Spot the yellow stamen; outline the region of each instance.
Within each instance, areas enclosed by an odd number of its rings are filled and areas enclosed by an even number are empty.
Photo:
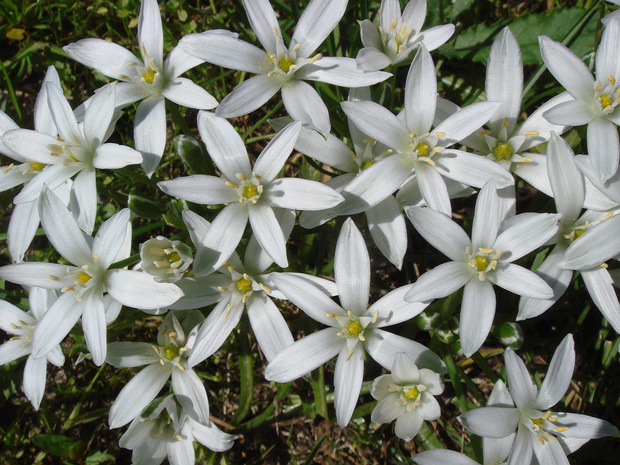
[[[278,63],[278,67],[283,71],[286,73],[288,73],[290,69],[294,62],[292,59],[287,56],[279,59]]]
[[[359,336],[361,332],[362,333],[364,329],[358,320],[351,320],[345,327],[346,330],[350,336]]]
[[[77,280],[82,284],[86,284],[92,277],[88,274],[84,272],[83,272],[78,275]]]

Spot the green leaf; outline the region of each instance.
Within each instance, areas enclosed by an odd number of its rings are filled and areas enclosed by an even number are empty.
[[[142,218],[153,219],[160,218],[162,214],[166,212],[165,208],[162,208],[161,204],[141,196],[133,194],[130,194],[128,200],[128,206],[131,212],[137,216]]]
[[[82,440],[61,435],[39,434],[33,438],[33,443],[47,453],[71,460],[80,460],[83,456],[87,445]]]

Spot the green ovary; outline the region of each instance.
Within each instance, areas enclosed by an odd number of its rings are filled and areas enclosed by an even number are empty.
[[[258,195],[259,194],[258,189],[258,187],[253,184],[248,184],[243,187],[243,195],[246,199],[250,199]]]
[[[375,162],[373,160],[369,160],[362,163],[361,168],[362,171],[373,165]]]
[[[478,256],[473,259],[472,266],[474,266],[478,272],[482,272],[486,271],[489,265],[489,262],[486,256]]]
[[[497,144],[493,150],[493,154],[498,161],[505,160],[510,160],[513,153],[512,148],[508,142],[503,142]]]
[[[239,291],[243,293],[246,293],[252,291],[252,285],[251,281],[249,281],[243,278],[240,279],[236,281],[236,286]]]
[[[347,332],[350,336],[358,336],[362,333],[364,329],[360,323],[360,322],[355,320],[351,320],[345,327],[345,328]]]
[[[603,95],[599,97],[600,104],[602,109],[604,109],[611,105],[612,105],[613,102],[611,98],[607,95]]]
[[[179,349],[176,347],[172,345],[168,345],[163,349],[163,353],[166,359],[171,360],[172,360],[179,356]]]
[[[154,79],[156,74],[156,72],[152,70],[147,70],[143,76],[142,76],[145,81],[150,84],[153,84]]]
[[[428,143],[424,142],[422,142],[417,145],[415,149],[417,152],[419,157],[426,157],[428,156],[430,151],[430,147]]]
[[[420,392],[417,387],[413,387],[407,388],[409,387],[404,387],[403,390],[403,394],[406,399],[411,400],[415,400],[419,397]]]
[[[278,62],[278,66],[283,72],[288,73],[290,69],[294,62],[291,58],[285,57],[284,58],[280,58]]]
[[[82,272],[77,276],[77,280],[82,284],[86,284],[92,277],[88,274],[84,272]]]

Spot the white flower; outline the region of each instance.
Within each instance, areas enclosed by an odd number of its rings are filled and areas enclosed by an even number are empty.
[[[335,388],[334,401],[338,424],[343,427],[348,424],[359,396],[363,375],[365,351],[386,369],[391,369],[397,352],[406,352],[417,365],[430,368],[441,373],[446,369],[440,358],[421,344],[385,331],[380,328],[412,319],[427,307],[426,303],[407,303],[402,299],[409,286],[404,286],[392,291],[368,307],[368,298],[370,286],[370,259],[362,236],[350,218],[344,224],[337,243],[334,264],[335,279],[341,305],[337,304],[313,283],[299,276],[273,273],[272,280],[280,291],[310,317],[330,327],[302,338],[280,352],[268,365],[265,374],[266,379],[284,383],[299,378],[337,356],[334,379]]]
[[[44,314],[56,299],[56,292],[40,288],[34,287],[29,290],[29,298],[30,310],[26,313],[6,301],[0,301],[0,328],[9,334],[13,335],[10,340],[0,345],[0,365],[6,364],[23,356],[29,355],[24,368],[23,385],[24,393],[35,409],[38,409],[44,394],[46,382],[47,368],[47,361],[56,366],[62,366],[64,362],[64,356],[61,348],[58,344],[52,347],[49,352],[45,353],[38,357],[32,356],[32,334]]]
[[[420,46],[412,63],[406,81],[404,110],[398,117],[384,107],[371,101],[343,102],[342,106],[345,113],[361,131],[387,147],[387,156],[366,169],[340,192],[346,200],[337,210],[339,214],[351,214],[364,211],[384,200],[400,187],[414,172],[422,196],[429,207],[447,214],[451,213],[449,196],[444,177],[472,186],[481,187],[488,179],[494,179],[501,188],[515,183],[513,178],[503,169],[485,158],[450,147],[484,124],[500,105],[494,102],[478,102],[456,112],[440,123],[433,129],[437,106],[437,88],[435,68],[431,56],[424,46]]]
[[[14,263],[21,262],[36,233],[40,220],[38,209],[39,197],[30,201],[14,205],[7,231],[7,242],[9,253]],[[2,143],[1,137],[5,132],[20,128],[4,112],[0,111],[0,152],[19,163],[0,167],[0,191],[4,191],[19,185],[27,183],[38,175],[46,168],[45,164],[33,161],[11,150]],[[61,86],[57,71],[51,65],[47,70],[42,87],[37,97],[34,108],[34,126],[36,131],[56,137],[58,133],[48,103],[46,87],[47,82],[53,83],[59,87]],[[67,181],[53,190],[60,197],[66,206],[69,202],[71,181]]]
[[[161,182],[157,185],[167,194],[203,205],[227,204],[217,216],[198,245],[193,273],[197,276],[206,275],[223,265],[234,251],[244,232],[248,220],[261,247],[280,267],[287,267],[286,240],[274,212],[274,208],[310,210],[317,210],[331,207],[341,202],[343,198],[331,188],[315,181],[290,178],[276,178],[293,148],[301,126],[300,122],[292,123],[274,137],[259,156],[252,168],[248,154],[241,138],[229,122],[209,112],[200,112],[198,118],[199,131],[210,155],[224,178],[205,175],[194,175]]]
[[[576,161],[570,148],[564,140],[553,134],[548,145],[548,172],[557,210],[561,215],[559,232],[551,242],[557,244],[535,272],[553,288],[553,298],[544,300],[522,297],[519,303],[518,320],[535,317],[543,313],[555,303],[564,293],[572,280],[573,274],[572,270],[580,270],[587,289],[596,305],[617,332],[620,332],[620,304],[612,285],[612,281],[607,269],[601,266],[603,262],[620,253],[620,224],[618,219],[609,219],[617,212],[607,212],[587,211],[580,216],[585,197],[585,182],[575,163]]]
[[[119,445],[124,448],[132,450],[132,463],[139,465],[158,465],[167,457],[171,465],[193,465],[195,461],[195,454],[193,442],[197,441],[212,451],[221,452],[228,450],[233,446],[236,436],[225,433],[219,430],[213,422],[202,423],[187,415],[184,408],[180,407],[178,398],[171,394],[164,398],[154,401],[141,415],[136,417],[120,440]]]
[[[191,352],[196,339],[197,325],[187,336],[182,326],[173,314],[169,312],[160,326],[157,338],[157,344],[125,342],[109,343],[106,362],[118,367],[134,367],[146,365],[121,391],[110,409],[109,418],[110,429],[120,427],[137,417],[144,408],[153,401],[167,381],[172,377],[172,390],[186,410],[197,420],[209,424],[209,405],[205,388],[199,377],[187,363],[187,359]],[[192,322],[193,315],[188,315],[188,321]]]
[[[34,331],[32,353],[37,358],[47,353],[65,337],[81,316],[87,345],[97,365],[102,365],[106,355],[106,326],[116,319],[122,305],[138,308],[152,309],[169,305],[182,295],[180,289],[173,284],[155,282],[152,276],[146,273],[121,269],[109,269],[112,264],[129,256],[131,240],[131,228],[128,209],[121,210],[103,224],[93,239],[81,231],[72,215],[57,197],[48,190],[44,190],[40,204],[41,222],[49,240],[54,247],[71,265],[52,263],[22,263],[0,267],[0,279],[24,285],[61,290],[62,294],[44,315]]]
[[[189,267],[193,260],[190,247],[179,241],[172,241],[161,236],[156,237],[148,240],[140,245],[140,253],[141,259],[140,268],[155,277],[158,282],[175,282],[182,278],[184,273]]]
[[[418,433],[424,421],[436,420],[441,414],[439,405],[434,396],[440,395],[444,389],[444,385],[439,374],[429,369],[423,368],[419,369],[406,353],[397,353],[394,359],[392,370],[392,374],[380,376],[373,383],[371,391],[372,396],[379,401],[372,413],[371,420],[376,423],[385,423],[396,420],[395,432],[398,437],[406,441],[411,441]]]
[[[325,135],[329,133],[330,125],[328,109],[317,92],[303,80],[317,81],[347,87],[361,87],[375,84],[388,78],[391,74],[382,72],[365,72],[357,68],[355,59],[340,57],[324,57],[320,54],[311,56],[339,22],[345,12],[347,0],[311,0],[298,22],[288,47],[284,45],[276,14],[267,0],[245,0],[243,4],[252,28],[265,50],[240,40],[233,36],[210,31],[184,36],[179,45],[188,53],[210,63],[228,68],[258,74],[242,83],[223,99],[216,111],[216,115],[228,118],[247,114],[259,108],[281,89],[285,108],[294,119],[311,125]]]
[[[64,47],[67,54],[77,61],[96,70],[106,76],[123,81],[116,86],[116,107],[122,107],[142,99],[137,110],[134,125],[134,136],[136,147],[144,156],[143,168],[150,177],[161,159],[166,143],[165,99],[187,107],[199,109],[211,109],[217,106],[217,101],[206,91],[188,79],[178,77],[183,73],[204,62],[187,54],[179,47],[174,48],[164,62],[163,57],[163,33],[159,8],[156,0],[142,0],[138,24],[138,39],[142,61],[129,51],[118,45],[102,39],[84,39]]]
[[[568,465],[566,454],[574,451],[590,439],[618,434],[618,429],[605,421],[585,415],[566,413],[554,413],[548,409],[561,400],[570,383],[575,364],[574,341],[569,333],[555,351],[546,376],[539,390],[533,382],[524,363],[509,347],[506,351],[504,357],[510,393],[516,406],[494,406],[470,410],[459,417],[459,421],[470,431],[480,436],[490,438],[504,438],[516,432],[516,436],[507,465],[529,464],[534,455],[540,464],[551,465]]]
[[[620,85],[620,62],[616,59],[620,51],[618,37],[620,26],[620,21],[609,21],[604,31],[595,58],[595,80],[587,66],[565,46],[545,36],[539,37],[540,46],[542,57],[549,70],[560,83],[572,96],[574,100],[562,103],[545,112],[543,116],[552,123],[571,126],[587,125],[587,140],[588,152],[599,183],[603,184],[617,172],[620,158],[620,144],[617,125],[620,121],[620,111],[615,110],[620,101],[617,91]]]
[[[54,190],[77,173],[71,189],[75,202],[74,213],[80,227],[90,235],[94,226],[97,204],[96,169],[115,169],[142,162],[142,155],[132,148],[112,143],[105,143],[112,133],[115,121],[114,98],[114,84],[107,85],[94,96],[85,112],[83,124],[78,122],[60,87],[52,82],[48,82],[44,85],[47,95],[49,108],[58,131],[59,137],[37,131],[18,129],[6,132],[2,138],[3,143],[14,152],[25,159],[31,160],[42,165],[49,165],[33,178],[14,199],[15,204],[36,201],[44,187]]]
[[[542,278],[513,262],[540,246],[553,236],[557,230],[558,215],[542,214],[525,214],[510,218],[508,222],[501,223],[501,215],[498,196],[493,182],[489,181],[481,190],[477,199],[471,240],[460,226],[444,214],[427,208],[411,207],[405,211],[418,232],[432,245],[453,261],[438,266],[422,275],[405,296],[406,301],[413,302],[445,297],[464,287],[463,301],[461,308],[460,333],[462,348],[465,355],[470,356],[483,344],[490,330],[495,314],[496,300],[493,288],[494,284],[516,294],[542,299],[552,298],[552,290]]]
[[[359,22],[361,30],[361,40],[364,46],[360,51],[356,59],[361,69],[368,70],[377,70],[382,69],[390,65],[399,63],[407,59],[413,50],[414,50],[422,43],[430,52],[444,44],[454,34],[454,24],[449,24],[437,26],[422,32],[422,26],[426,16],[427,0],[410,0],[401,15],[400,0],[382,0],[379,13],[380,25],[378,30],[369,19]]]

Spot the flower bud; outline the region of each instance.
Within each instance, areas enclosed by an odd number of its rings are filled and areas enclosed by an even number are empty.
[[[142,261],[141,267],[146,272],[154,276],[157,281],[162,282],[174,282],[180,279],[193,261],[191,248],[180,241],[173,241],[158,235],[156,238],[150,239],[140,245],[140,253]]]
[[[500,327],[497,334],[498,337],[503,344],[517,351],[522,345],[524,339],[522,330],[519,324],[512,322],[504,322]]]

